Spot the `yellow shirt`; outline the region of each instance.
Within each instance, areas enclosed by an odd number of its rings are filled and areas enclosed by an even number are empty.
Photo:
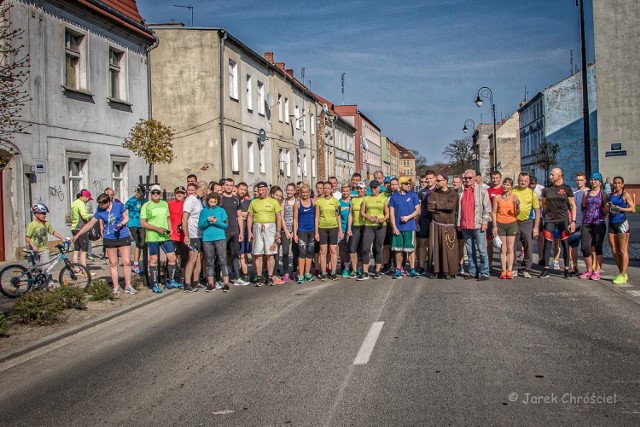
[[[318,206],[320,215],[319,214],[318,227],[323,229],[338,228],[337,213],[339,207],[339,202],[337,198],[332,197],[328,199],[321,197],[316,202],[316,206]]]
[[[249,207],[248,212],[253,214],[253,222],[263,224],[272,223],[276,223],[276,213],[282,210],[280,204],[274,199],[270,197],[267,197],[263,199],[257,198],[252,200]]]
[[[350,203],[351,203],[352,221],[352,226],[356,227],[365,225],[365,221],[362,217],[360,211],[361,213],[361,206],[364,200],[364,197],[352,197]]]
[[[517,217],[517,221],[524,221],[530,218],[530,216],[532,209],[540,209],[540,204],[539,199],[536,193],[532,190],[528,188],[521,189],[518,187],[514,187],[512,190],[512,194],[517,197],[520,203],[520,212]]]
[[[364,201],[366,213],[367,216],[374,216],[380,218],[384,217],[384,209],[388,202],[388,198],[380,192],[378,196],[365,196]],[[377,226],[384,225],[387,223],[379,223],[370,221],[365,219],[365,225],[370,226]]]

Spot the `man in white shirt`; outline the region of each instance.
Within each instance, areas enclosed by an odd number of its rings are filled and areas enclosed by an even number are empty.
[[[192,183],[188,184],[188,190],[194,190],[194,193],[188,196],[185,200],[183,208],[182,227],[185,232],[184,242],[189,251],[189,256],[185,271],[184,278],[185,282],[184,291],[191,293],[197,291],[198,278],[201,270],[202,234],[198,226],[200,214],[203,208],[201,198],[205,195],[208,185],[206,181],[200,181],[196,184]]]

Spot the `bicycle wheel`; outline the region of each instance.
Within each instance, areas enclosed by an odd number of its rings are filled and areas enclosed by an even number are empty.
[[[32,286],[32,282],[27,268],[21,265],[8,265],[0,271],[0,292],[8,298],[14,298],[18,297],[29,290]]]
[[[81,264],[77,263],[70,263],[61,269],[59,276],[59,280],[60,286],[70,286],[79,288],[84,290],[91,284],[91,276],[87,268]]]

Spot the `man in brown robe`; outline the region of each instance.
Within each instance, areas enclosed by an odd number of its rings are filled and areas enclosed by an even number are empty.
[[[427,208],[432,214],[432,220],[430,233],[429,258],[431,262],[431,268],[433,273],[437,274],[439,278],[453,279],[458,272],[459,263],[458,246],[456,231],[456,222],[458,207],[458,193],[448,187],[447,176],[438,173],[436,180],[436,190],[429,196]]]

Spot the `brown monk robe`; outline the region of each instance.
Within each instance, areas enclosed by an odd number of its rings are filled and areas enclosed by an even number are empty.
[[[447,187],[446,177],[438,176],[437,179],[443,179],[438,183],[438,189],[430,194],[428,202],[427,208],[432,214],[432,220],[430,232],[429,259],[431,262],[431,271],[439,276],[448,279],[452,279],[457,274],[459,265],[458,245],[456,231],[456,222],[458,207],[458,193]]]

